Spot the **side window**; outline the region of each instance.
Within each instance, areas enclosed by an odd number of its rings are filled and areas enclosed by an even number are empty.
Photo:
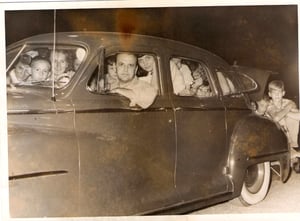
[[[209,97],[214,96],[214,94],[209,81],[207,68],[203,62],[193,60],[184,58],[176,57],[172,57],[170,60],[170,69],[173,88],[173,93],[180,96],[193,96],[202,98],[205,97]]]
[[[114,92],[115,89],[122,87],[122,85],[128,81],[129,83],[131,79],[137,79],[144,82],[159,91],[158,72],[157,63],[157,59],[156,55],[148,53],[126,52],[128,54],[133,55],[136,59],[136,63],[133,71],[129,70],[130,68],[122,66],[118,67],[118,74],[117,71],[117,54],[111,54],[105,57],[103,69],[99,71],[97,68],[91,78],[88,82],[88,90],[94,92],[103,94],[108,93]],[[125,76],[124,72],[132,72],[132,75],[128,76]]]
[[[75,73],[81,65],[86,56],[86,50],[80,47],[72,46],[57,45],[54,52],[52,45],[47,46],[43,45],[37,46],[32,46],[28,46],[8,52],[7,57],[10,61],[7,65],[7,84],[13,87],[28,86],[36,86],[51,87],[54,79],[54,84],[56,88],[61,88],[69,83],[69,82],[73,77]]]
[[[236,76],[236,78],[239,82],[239,90],[242,92],[247,92],[256,90],[258,87],[258,86],[254,79],[253,79],[245,74],[237,73]]]
[[[221,71],[217,71],[217,73],[216,71],[218,79],[223,95],[226,95],[236,93],[237,91],[230,76]]]

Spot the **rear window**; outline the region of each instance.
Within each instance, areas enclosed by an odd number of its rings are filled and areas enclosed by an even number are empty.
[[[243,92],[246,92],[256,90],[258,86],[257,84],[253,79],[248,76],[244,74],[237,73],[236,75],[237,79],[238,80],[240,84],[239,85],[239,90]]]

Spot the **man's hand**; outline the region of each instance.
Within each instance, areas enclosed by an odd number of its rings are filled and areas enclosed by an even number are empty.
[[[134,97],[134,92],[132,90],[123,88],[117,88],[113,89],[109,92],[113,93],[117,93],[126,97],[130,100],[130,102],[129,106],[132,107],[136,106],[136,102],[134,98],[135,96]]]

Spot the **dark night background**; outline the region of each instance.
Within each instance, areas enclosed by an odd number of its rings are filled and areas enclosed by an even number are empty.
[[[248,6],[204,7],[192,7],[116,9],[92,9],[56,10],[56,31],[113,31],[151,35],[174,39],[202,47],[222,57],[231,64],[236,60],[239,65],[250,66],[279,72],[281,74],[274,77],[282,79],[286,85],[286,97],[290,98],[299,104],[298,63],[298,24],[297,5],[278,6]],[[5,11],[6,33],[6,45],[10,44],[23,38],[42,33],[53,32],[54,10],[37,10],[35,11]]]

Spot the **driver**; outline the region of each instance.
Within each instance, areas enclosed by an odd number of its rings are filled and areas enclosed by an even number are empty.
[[[130,100],[130,106],[132,107],[137,105],[144,109],[149,107],[154,101],[157,95],[157,91],[152,85],[147,82],[140,80],[136,75],[137,67],[138,69],[137,62],[137,58],[135,54],[129,53],[119,53],[116,57],[116,73],[119,80],[119,86],[111,91],[112,92],[118,93],[126,97]]]

